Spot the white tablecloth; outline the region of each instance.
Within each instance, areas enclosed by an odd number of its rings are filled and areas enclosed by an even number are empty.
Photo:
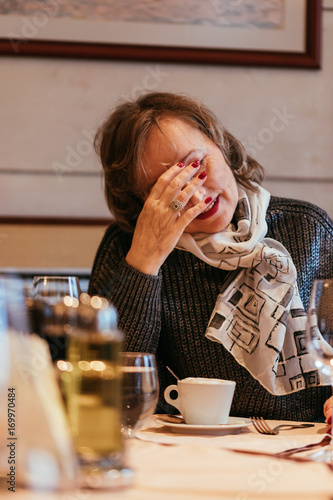
[[[259,435],[250,424],[240,433],[232,435],[213,436],[187,435],[171,432],[170,428],[158,425],[153,421],[146,429],[138,433],[138,437],[127,441],[127,463],[136,471],[133,486],[115,491],[78,490],[61,493],[29,491],[18,488],[14,495],[7,491],[3,481],[0,490],[0,499],[31,500],[165,500],[208,500],[212,499],[239,500],[292,500],[296,499],[309,500],[332,500],[333,492],[333,472],[323,464],[311,462],[301,463],[283,460],[273,457],[245,455],[229,451],[234,448],[271,452],[275,452],[303,444],[320,441],[326,430],[325,424],[316,424],[313,428],[292,430],[282,430],[278,436]]]

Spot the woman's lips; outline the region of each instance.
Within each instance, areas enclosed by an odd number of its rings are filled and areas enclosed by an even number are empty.
[[[208,211],[201,213],[198,217],[197,215],[196,219],[203,220],[208,218],[215,214],[217,212],[219,205],[219,197],[218,197],[212,202],[211,207]]]

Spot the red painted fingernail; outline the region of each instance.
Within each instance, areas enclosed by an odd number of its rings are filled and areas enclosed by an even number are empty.
[[[208,197],[205,199],[205,203],[208,204],[212,201],[212,197]]]
[[[327,419],[327,424],[331,424],[332,422],[332,415],[330,415]]]
[[[198,178],[202,180],[203,179],[207,176],[207,174],[204,170],[204,172],[201,172],[198,176]]]
[[[185,163],[183,162],[179,162],[177,165],[178,167],[183,168],[185,165]]]
[[[192,163],[192,167],[195,168],[199,167],[199,166],[201,162],[202,161],[198,160]]]

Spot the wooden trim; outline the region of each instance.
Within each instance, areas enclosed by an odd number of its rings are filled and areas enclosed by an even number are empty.
[[[301,183],[306,184],[304,183],[312,184],[312,185],[324,183],[324,184],[328,184],[333,183],[333,177],[316,177],[318,178],[308,177],[282,176],[266,175],[264,181],[282,182],[289,183],[296,183],[300,184]]]
[[[216,64],[254,66],[269,66],[319,69],[320,65],[321,39],[321,22],[322,0],[307,0],[306,27],[306,49],[304,53],[240,50],[192,48],[136,45],[106,44],[101,43],[50,41],[42,40],[38,41],[32,40],[19,40],[20,44],[19,50],[15,49],[12,42],[5,38],[0,38],[0,54],[22,56],[39,56],[69,58],[92,59],[154,61],[158,62]]]
[[[114,219],[102,218],[81,218],[59,217],[31,217],[11,216],[6,217],[0,217],[0,224],[11,224],[34,225],[69,225],[92,226],[107,226],[114,222]]]
[[[307,21],[306,30],[307,34],[306,47],[306,55],[309,60],[313,62],[313,68],[321,68],[322,25],[322,0],[309,0],[307,6]]]

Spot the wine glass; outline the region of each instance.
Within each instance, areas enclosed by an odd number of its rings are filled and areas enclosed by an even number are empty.
[[[74,306],[78,305],[81,292],[79,280],[77,276],[34,276],[30,297],[28,300],[31,322],[35,333],[37,333],[47,341],[50,351],[53,363],[66,358],[66,351],[67,335],[63,328],[62,320],[55,322],[55,313],[57,309],[61,309],[61,302],[65,301],[68,305]]]
[[[35,276],[33,280],[32,291],[32,298],[38,298],[47,302],[48,304],[53,305],[67,296],[78,299],[81,293],[80,285],[78,277],[74,276]]]
[[[121,352],[120,359],[122,375],[122,432],[125,437],[134,437],[137,430],[143,427],[154,413],[158,401],[159,391],[159,384],[155,357],[154,354],[133,352]]]
[[[313,357],[316,366],[322,373],[324,378],[328,379],[333,387],[333,279],[322,279],[315,280],[312,286],[311,294],[308,309],[307,332],[307,342],[309,350]],[[312,458],[317,461],[333,463],[333,438],[331,438],[331,443],[326,448],[311,455]]]

